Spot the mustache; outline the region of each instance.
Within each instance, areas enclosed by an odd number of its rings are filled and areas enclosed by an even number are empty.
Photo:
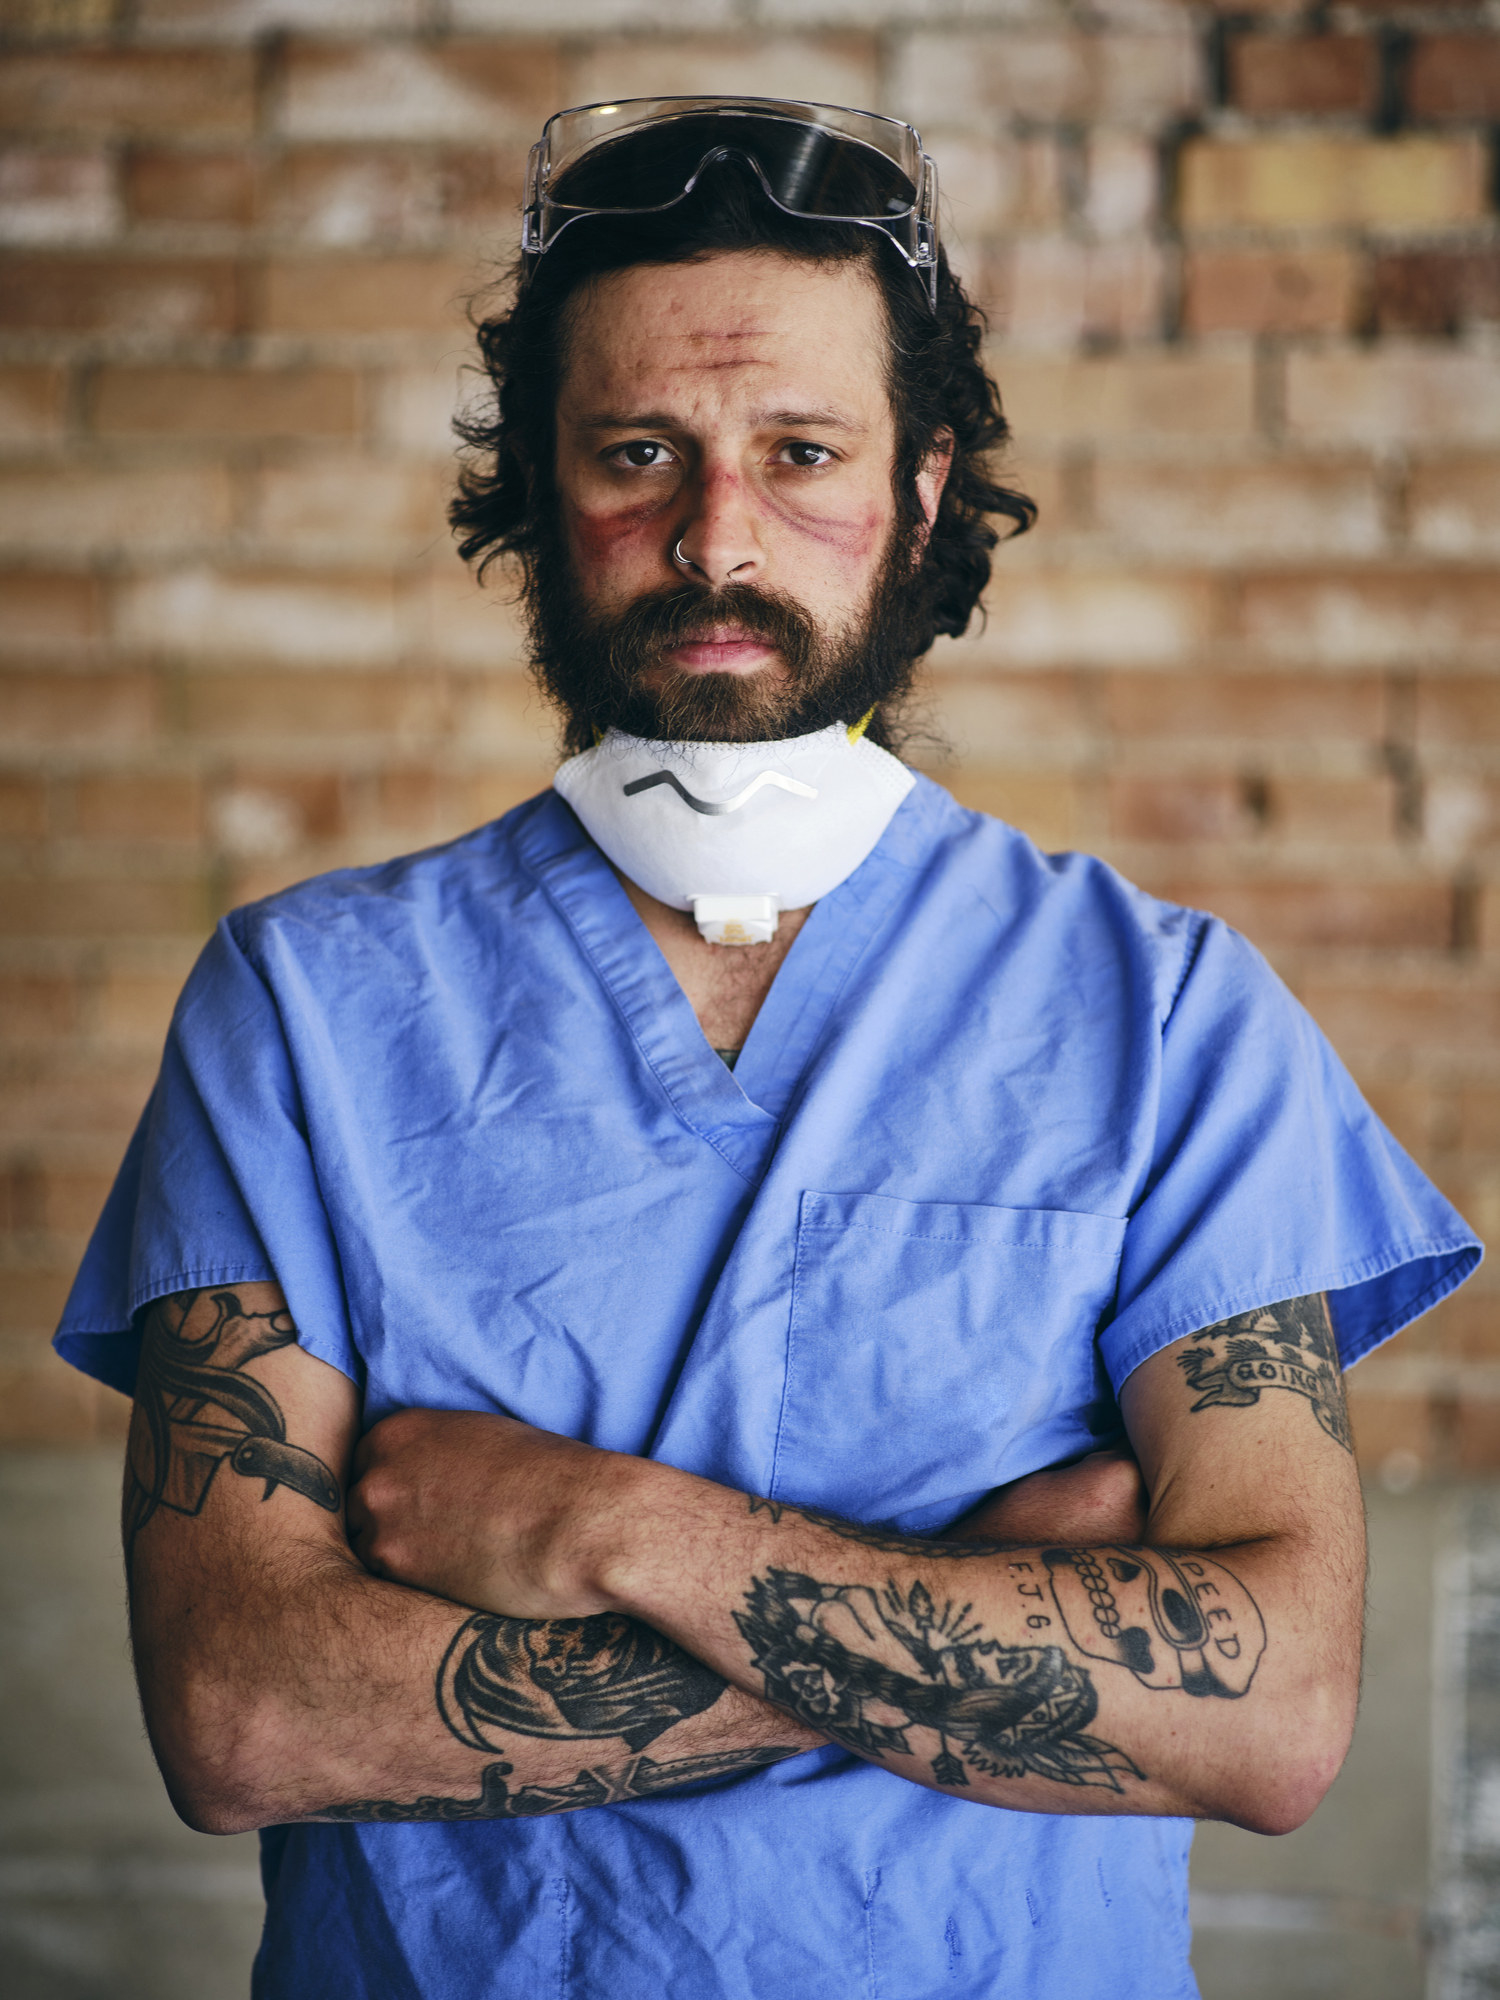
[[[792,596],[764,586],[730,583],[708,591],[688,585],[646,595],[611,617],[599,633],[611,678],[621,693],[634,689],[642,672],[660,655],[717,627],[734,627],[780,652],[793,675],[816,656],[820,637],[808,612]]]

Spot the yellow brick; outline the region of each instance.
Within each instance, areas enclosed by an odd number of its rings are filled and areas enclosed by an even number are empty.
[[[1088,442],[1120,437],[1248,435],[1254,424],[1252,363],[1248,349],[1228,352],[1168,354],[1147,351],[1097,357],[999,356],[995,364],[1004,404],[1022,455],[1034,440],[1076,439]]]
[[[228,477],[221,468],[87,468],[72,466],[0,472],[0,539],[14,552],[54,554],[63,557],[87,551],[162,549],[196,545],[227,530],[232,513]]]
[[[1483,141],[1470,134],[1447,139],[1407,133],[1390,139],[1303,135],[1242,141],[1198,139],[1185,146],[1180,161],[1180,216],[1185,227],[1430,227],[1477,221],[1486,215],[1488,159]]]

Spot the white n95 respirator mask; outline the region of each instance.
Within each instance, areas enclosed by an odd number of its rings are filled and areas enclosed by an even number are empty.
[[[555,775],[554,786],[607,857],[635,884],[670,907],[690,911],[708,942],[750,945],[773,937],[780,911],[804,908],[839,886],[870,853],[913,784],[914,776],[890,754],[865,740],[860,729],[837,724],[813,734],[774,742],[684,743],[645,740],[610,729],[595,747],[567,761]]]

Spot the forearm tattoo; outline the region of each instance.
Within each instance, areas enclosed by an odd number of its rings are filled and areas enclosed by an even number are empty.
[[[575,1620],[533,1621],[477,1613],[458,1628],[436,1671],[436,1704],[448,1732],[471,1749],[501,1751],[507,1734],[561,1739],[616,1738],[634,1755],[584,1766],[570,1782],[508,1787],[514,1766],[501,1758],[484,1765],[474,1799],[423,1795],[412,1802],[372,1799],[325,1807],[319,1817],[341,1821],[451,1820],[535,1816],[656,1795],[691,1783],[743,1774],[797,1753],[790,1747],[760,1747],[659,1761],[638,1753],[677,1723],[709,1710],[727,1690],[723,1679],[648,1626],[612,1613]]]
[[[127,1466],[123,1529],[128,1570],[138,1535],[162,1507],[190,1517],[200,1513],[220,1468],[227,1463],[235,1474],[264,1481],[264,1500],[281,1485],[336,1514],[342,1497],[338,1478],[319,1457],[287,1441],[284,1413],[270,1392],[242,1372],[251,1361],[296,1342],[297,1330],[285,1307],[271,1313],[248,1313],[232,1290],[193,1290],[159,1300],[146,1311]]]
[[[1178,1356],[1190,1392],[1196,1393],[1193,1412],[1212,1407],[1247,1407],[1258,1404],[1264,1390],[1286,1389],[1308,1400],[1321,1429],[1351,1453],[1353,1446],[1338,1355],[1325,1296],[1315,1293],[1244,1313],[1204,1328]]]
[[[1091,1672],[1068,1654],[1063,1641],[1087,1659],[1126,1669],[1146,1688],[1233,1699],[1247,1693],[1265,1646],[1264,1622],[1249,1592],[1227,1569],[1200,1556],[1142,1548],[1050,1549],[1025,1554],[989,1549],[1034,1644],[1008,1644],[989,1636],[970,1603],[940,1597],[923,1579],[875,1586],[821,1581],[799,1571],[770,1568],[754,1579],[736,1619],[770,1701],[866,1757],[927,1755],[933,1782],[944,1787],[968,1786],[971,1773],[1124,1790],[1122,1780],[1146,1776],[1131,1757],[1091,1732],[1100,1702]],[[808,1510],[794,1512],[880,1551],[967,1561],[976,1551],[969,1545],[911,1540]],[[783,1513],[780,1505],[751,1499],[751,1510]]]

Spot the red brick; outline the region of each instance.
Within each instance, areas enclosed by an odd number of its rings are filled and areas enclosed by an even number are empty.
[[[11,774],[0,775],[0,838],[35,838],[44,835],[47,829],[46,791],[42,780]]]
[[[131,1407],[125,1397],[92,1380],[44,1350],[32,1365],[0,1364],[0,1442],[11,1446],[81,1444],[123,1436]],[[66,1297],[67,1287],[60,1272],[44,1294],[44,1308],[35,1330],[48,1331]]]
[[[1353,251],[1339,248],[1270,249],[1257,247],[1208,248],[1190,248],[1183,263],[1183,327],[1196,335],[1229,331],[1292,333],[1339,332],[1352,326],[1357,305],[1359,266]]]
[[[265,332],[287,334],[429,332],[456,333],[463,322],[464,302],[482,277],[475,262],[441,256],[415,257],[273,259],[266,270],[262,323]]]
[[[29,256],[8,258],[0,270],[0,327],[21,331],[100,332],[181,336],[238,331],[241,323],[240,274],[233,263],[215,259]]]
[[[1464,1085],[1458,1096],[1456,1145],[1459,1151],[1500,1155],[1500,1086],[1471,1082]],[[1495,1330],[1500,1337],[1500,1324]]]
[[[988,307],[997,325],[1011,339],[1023,345],[1064,349],[1085,342],[1116,344],[1160,333],[1165,270],[1162,249],[1146,238],[1086,244],[1058,235],[1020,238],[992,262]]]
[[[888,91],[903,113],[923,125],[965,124],[985,128],[999,116],[1041,120],[1114,119],[1121,123],[1164,119],[1199,107],[1202,87],[1199,53],[1186,21],[1174,21],[1160,33],[1081,35],[1049,26],[1034,31],[1020,26],[1005,32],[920,30],[900,38]],[[629,75],[645,92],[663,88],[723,89],[708,76],[723,76],[723,55],[714,70],[711,55],[673,87],[650,82],[657,51],[651,43],[636,43]],[[618,57],[615,45],[601,44],[587,75],[585,98],[621,87],[610,81]],[[798,91],[791,66],[769,95]],[[832,101],[860,103],[872,99],[845,96]]]
[[[1355,1080],[1368,1105],[1401,1145],[1420,1160],[1431,1148],[1436,1116],[1434,1092],[1427,1087],[1413,1083],[1397,1084],[1356,1073]]]
[[[348,830],[344,782],[337,772],[290,773],[271,767],[237,767],[232,775],[216,783],[209,802],[209,816],[217,845],[224,851],[244,858],[281,852],[289,846],[333,840]]]
[[[1256,117],[1296,114],[1342,113],[1365,114],[1372,110],[1379,77],[1379,54],[1372,39],[1357,36],[1305,35],[1301,36],[1235,36],[1227,46],[1228,96],[1236,109]]]
[[[1383,689],[1376,677],[1315,678],[1307,676],[1113,673],[1106,678],[1103,692],[1111,729],[1118,737],[1188,740],[1379,743],[1386,729]]]
[[[1483,220],[1488,209],[1488,150],[1475,135],[1443,137],[1410,133],[1387,137],[1302,133],[1188,140],[1179,158],[1179,208],[1182,221],[1190,230],[1230,227],[1303,228],[1360,226],[1426,228]]]
[[[292,139],[470,142],[529,146],[544,119],[562,103],[584,101],[564,94],[561,54],[555,42],[506,38],[493,40],[292,42],[285,60],[277,119],[280,132]],[[671,56],[658,46],[657,61]]]
[[[231,526],[232,502],[227,472],[218,466],[89,467],[70,465],[0,471],[0,541],[14,553],[51,552],[59,556],[122,550],[146,551],[190,547],[222,534]]]
[[[305,744],[311,739],[328,737],[342,742],[366,738],[386,739],[399,732],[409,739],[432,734],[443,714],[439,689],[412,675],[344,673],[321,675],[262,671],[190,675],[182,688],[184,725],[193,737],[227,739],[239,745],[251,740],[268,738]]]
[[[135,222],[246,226],[256,219],[258,176],[253,158],[246,152],[141,147],[130,151],[124,165],[123,191],[127,211]]]
[[[994,584],[986,599],[987,622],[983,629],[956,643],[954,665],[991,661],[1002,665],[1085,664],[1170,664],[1190,658],[1213,632],[1217,616],[1217,595],[1211,580],[1193,575],[1018,570]]]
[[[0,739],[14,749],[24,747],[55,751],[64,747],[137,744],[151,739],[159,723],[159,690],[151,676],[111,673],[95,675],[0,673]]]
[[[1500,553],[1500,456],[1467,456],[1446,458],[1417,464],[1412,470],[1407,497],[1409,531],[1414,545],[1425,552],[1448,557],[1494,556]]]
[[[11,937],[113,937],[201,931],[207,915],[206,885],[196,880],[110,879],[19,879],[0,880],[0,930]]]
[[[1277,836],[1296,841],[1355,844],[1369,848],[1394,839],[1397,828],[1395,781],[1386,776],[1344,777],[1310,774],[1275,780],[1268,789],[1270,827]]]
[[[1229,774],[1213,777],[1115,777],[1108,782],[1109,829],[1117,839],[1152,842],[1232,841],[1254,835],[1259,823],[1244,781]]]
[[[1257,557],[1374,556],[1385,547],[1386,534],[1374,469],[1367,460],[1281,459],[1201,463],[1153,455],[1127,458],[1113,454],[1095,462],[1093,485],[1094,523],[1118,542],[1158,558],[1191,556],[1206,564],[1238,564]]]
[[[1373,1058],[1466,1059],[1477,1050],[1493,1048],[1500,1035],[1500,992],[1493,983],[1477,979],[1445,983],[1375,982],[1367,975],[1336,976],[1330,973],[1310,973],[1299,982],[1299,996],[1341,1052],[1359,1051]]]
[[[414,558],[445,533],[444,502],[453,482],[449,468],[321,454],[316,458],[265,467],[254,482],[253,528],[260,539],[295,550],[300,561],[319,553],[370,564]]]
[[[1500,438],[1500,370],[1488,353],[1467,352],[1448,344],[1388,342],[1365,350],[1350,347],[1290,352],[1286,364],[1286,425],[1290,436],[1316,441],[1419,442],[1429,445],[1450,441],[1467,446]]]
[[[43,366],[8,366],[0,369],[0,441],[7,445],[33,446],[60,438],[65,424],[67,378],[61,369]]]
[[[599,37],[582,46],[567,71],[567,103],[599,102],[618,97],[709,94],[725,90],[724,78],[732,75],[736,92],[769,97],[804,95],[813,101],[864,106],[879,101],[882,50],[873,33],[835,32],[819,34],[684,34],[671,37]],[[1012,64],[1024,68],[1030,38],[1023,34],[1005,38],[1017,44]],[[897,88],[903,116],[920,117]],[[962,112],[956,104],[950,123],[963,123]],[[631,22],[650,17],[632,9]],[[936,42],[949,38],[927,35],[923,41]],[[1047,113],[1038,105],[1035,115],[1042,119]],[[977,38],[954,37],[967,45]]]
[[[344,573],[290,569],[241,571],[194,567],[160,571],[123,580],[115,595],[115,630],[124,646],[195,658],[258,656],[323,665],[395,661],[399,642],[392,579],[385,573]]]
[[[200,839],[203,830],[202,781],[198,776],[170,769],[152,773],[103,773],[81,776],[67,785],[66,821],[71,832],[88,838],[188,842]]]
[[[968,764],[951,773],[941,770],[935,773],[962,806],[989,814],[1021,829],[1044,849],[1052,851],[1077,847],[1083,838],[1083,789],[1077,780],[1068,774],[1046,774],[995,770]]]
[[[1500,1401],[1479,1398],[1467,1399],[1460,1397],[1455,1414],[1455,1450],[1456,1470],[1465,1477],[1491,1476],[1500,1471]]]
[[[1214,912],[1262,946],[1355,946],[1393,948],[1440,948],[1448,944],[1452,928],[1452,891],[1446,883],[1323,881],[1280,880],[1227,881],[1176,880],[1156,890],[1173,901]]]
[[[1241,594],[1242,633],[1249,645],[1276,657],[1341,664],[1410,663],[1431,667],[1467,655],[1491,657],[1500,633],[1500,574],[1484,569],[1467,571],[1353,572],[1317,575],[1246,576]]]
[[[1500,320],[1500,249],[1473,249],[1404,251],[1381,254],[1373,260],[1372,307],[1374,325],[1380,333],[1453,334],[1469,323]]]
[[[1090,444],[1117,437],[1203,437],[1249,435],[1255,422],[1252,366],[1249,354],[1145,351],[1093,357],[1001,355],[993,359],[1005,405],[1023,454],[1034,440],[1076,440]]]
[[[114,1051],[101,1063],[64,1049],[48,1063],[29,1053],[23,1070],[0,1078],[0,1135],[33,1147],[40,1133],[52,1140],[83,1139],[112,1151],[116,1143],[122,1146],[133,1130],[151,1090],[158,1060],[155,1053],[134,1052],[124,1060]]]
[[[1484,120],[1500,117],[1500,39],[1495,34],[1450,34],[1421,36],[1411,53],[1406,80],[1406,98],[1409,111],[1418,118]]]
[[[66,974],[19,971],[0,971],[0,1028],[9,1043],[39,1039],[49,1040],[76,1033],[80,1019],[80,1002],[77,981]]]
[[[1500,684],[1488,676],[1422,675],[1417,684],[1417,731],[1419,743],[1469,746],[1494,740],[1500,708]]]
[[[95,49],[59,53],[9,54],[0,69],[0,126],[15,130],[115,139],[157,133],[250,137],[254,125],[255,59],[250,51]]]
[[[103,635],[103,601],[99,579],[88,575],[19,570],[0,574],[0,641],[8,652],[52,652],[62,647],[86,645]]]
[[[1500,1309],[1493,1294],[1470,1283],[1434,1307],[1400,1336],[1400,1351],[1406,1356],[1419,1356],[1455,1362],[1500,1360]]]
[[[102,983],[93,1001],[93,1029],[113,1050],[132,1044],[142,1045],[154,1055],[161,1047],[187,968],[170,974],[112,972]]]
[[[0,240],[16,244],[89,243],[107,239],[116,233],[120,219],[114,164],[103,151],[37,147],[9,147],[0,152]]]
[[[1440,1466],[1445,1456],[1428,1399],[1413,1395],[1387,1395],[1364,1387],[1358,1370],[1349,1380],[1348,1401],[1357,1457],[1365,1476],[1377,1475],[1382,1464],[1396,1453],[1410,1454],[1424,1473]]]
[[[0,1168],[0,1231],[12,1235],[51,1233],[76,1235],[90,1231],[97,1220],[112,1182],[110,1175],[42,1165],[32,1158]]]
[[[103,369],[92,408],[95,428],[104,434],[224,437],[349,436],[359,427],[360,384],[354,373],[330,368],[248,369],[217,370],[170,367],[118,368]]]
[[[1083,740],[1087,732],[1087,715],[1080,683],[1075,676],[1064,673],[1006,673],[972,678],[941,671],[934,679],[936,725],[964,762],[978,765],[1034,761],[1033,745],[1043,743],[1055,754],[1058,746]],[[948,649],[939,647],[938,663],[946,664]]]
[[[293,148],[270,172],[265,202],[266,218],[276,231],[330,247],[422,241],[458,226],[476,226],[492,233],[497,217],[513,207],[525,173],[525,149],[455,148],[395,151],[374,146]]]

